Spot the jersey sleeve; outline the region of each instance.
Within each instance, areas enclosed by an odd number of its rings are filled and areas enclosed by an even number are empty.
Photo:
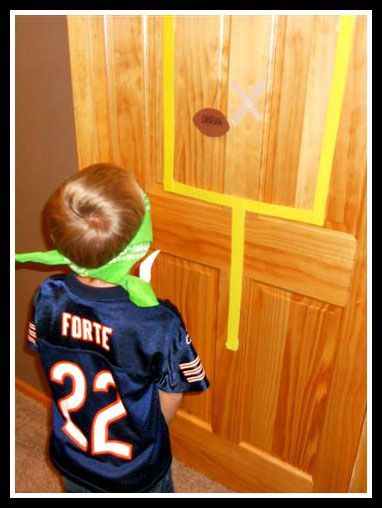
[[[28,349],[34,352],[38,352],[39,348],[38,347],[38,337],[36,323],[36,309],[39,292],[39,290],[34,297],[32,302],[32,306],[29,320],[28,324],[27,335],[27,345]]]
[[[207,389],[210,384],[207,378],[201,359],[194,347],[190,338],[182,324],[178,324],[175,328],[171,338],[165,345],[164,349],[158,356],[159,360],[157,364],[158,376],[156,386],[161,390],[167,392],[186,392],[203,391]]]

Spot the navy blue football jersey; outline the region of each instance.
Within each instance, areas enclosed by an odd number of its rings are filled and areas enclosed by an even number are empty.
[[[186,331],[180,315],[172,305],[162,300],[157,307],[141,308],[131,302],[126,291],[122,287],[96,288],[82,284],[73,273],[69,275],[56,275],[42,282],[34,298],[28,337],[29,348],[39,353],[42,365],[52,391],[53,407],[53,425],[49,452],[53,463],[68,478],[94,492],[147,492],[163,477],[172,462],[168,428],[161,410],[158,389],[167,392],[188,392],[206,390],[209,385],[202,363]]]

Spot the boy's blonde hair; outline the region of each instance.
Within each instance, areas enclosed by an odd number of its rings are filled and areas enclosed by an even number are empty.
[[[44,210],[44,217],[45,223],[57,250],[78,265],[88,268],[96,268],[106,263],[122,251],[136,233],[142,221],[145,210],[142,193],[132,174],[128,171],[110,163],[98,163],[84,169],[61,184],[48,201]]]

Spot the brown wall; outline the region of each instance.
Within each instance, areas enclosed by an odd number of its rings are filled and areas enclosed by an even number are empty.
[[[66,16],[16,16],[16,91],[15,119],[16,123],[16,205],[15,230],[16,251],[21,252],[47,249],[40,226],[42,209],[47,199],[61,181],[78,170],[72,98]],[[16,376],[26,382],[37,388],[46,390],[38,360],[25,346],[25,334],[31,298],[40,281],[50,274],[60,272],[57,268],[43,268],[38,265],[31,266],[19,265],[16,269],[15,285],[16,299],[15,305],[16,321],[15,329],[16,353]]]

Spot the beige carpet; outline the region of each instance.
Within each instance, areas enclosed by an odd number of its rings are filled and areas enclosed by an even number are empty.
[[[16,493],[27,493],[46,492],[55,493],[64,491],[60,476],[47,458],[47,447],[49,420],[48,412],[45,407],[17,390],[16,393]],[[174,459],[173,464],[173,475],[175,491],[179,493],[224,493],[230,491],[196,471]]]

